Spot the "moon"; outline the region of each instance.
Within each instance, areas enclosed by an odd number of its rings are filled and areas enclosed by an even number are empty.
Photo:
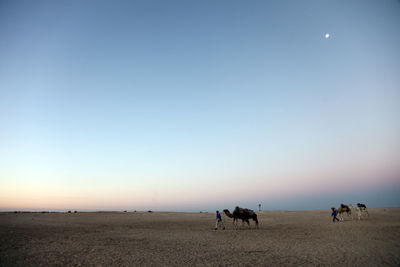
[[[328,33],[327,34],[326,32],[325,37],[327,40],[330,36],[330,34]]]

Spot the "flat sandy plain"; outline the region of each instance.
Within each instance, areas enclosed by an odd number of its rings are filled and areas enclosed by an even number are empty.
[[[332,223],[329,210],[301,211],[267,211],[259,212],[260,228],[255,230],[253,221],[250,228],[245,226],[235,230],[232,224],[232,220],[224,215],[223,219],[227,229],[215,231],[214,213],[131,212],[124,213],[112,212],[70,213],[0,213],[0,266],[46,266],[50,265],[75,266],[84,265],[109,266],[113,265],[130,266],[142,265],[163,266],[190,265],[234,265],[292,266],[297,265],[374,266],[400,266],[400,208],[389,209],[369,209],[370,217],[360,221],[347,218],[344,222]]]

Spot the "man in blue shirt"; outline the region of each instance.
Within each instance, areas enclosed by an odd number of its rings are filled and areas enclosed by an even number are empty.
[[[222,221],[222,219],[221,215],[217,209],[216,214],[216,223],[215,230],[217,230],[219,225],[220,225],[224,228],[222,229],[225,230],[225,227]]]
[[[337,212],[335,208],[334,207],[330,208],[332,209],[332,213],[331,216],[333,216],[333,222],[335,222],[335,220],[339,221],[339,219],[335,216],[337,216]]]

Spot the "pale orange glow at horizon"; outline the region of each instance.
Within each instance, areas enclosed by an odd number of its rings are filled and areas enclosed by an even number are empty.
[[[265,176],[252,173],[247,176],[240,174],[231,177],[234,183],[229,183],[229,178],[222,179],[214,178],[214,183],[210,184],[204,183],[205,179],[198,178],[196,182],[183,182],[179,185],[164,183],[157,185],[153,183],[143,184],[141,188],[132,188],[123,184],[115,187],[88,185],[83,186],[48,185],[36,184],[12,186],[11,184],[6,188],[0,189],[0,209],[48,209],[61,210],[74,209],[103,210],[134,209],[138,210],[155,209],[168,210],[168,207],[182,207],[195,204],[207,206],[217,202],[251,201],[252,198],[281,199],[288,197],[314,195],[330,193],[340,190],[352,188],[362,188],[366,189],[380,186],[381,181],[375,178],[386,171],[385,183],[394,184],[399,182],[396,176],[397,166],[392,166],[392,174],[388,165],[385,169],[379,166],[358,166],[350,163],[348,169],[324,170],[319,166],[313,170],[287,170],[286,174]]]

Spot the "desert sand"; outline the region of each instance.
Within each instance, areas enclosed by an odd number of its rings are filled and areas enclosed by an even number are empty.
[[[239,223],[240,229],[235,229],[230,218],[223,215],[226,230],[214,230],[215,222],[215,213],[131,212],[124,213],[112,212],[61,213],[0,213],[0,266],[79,265],[109,266],[114,265],[130,266],[137,265],[167,266],[188,265],[260,265],[269,266],[282,265],[286,266],[301,265],[372,266],[400,266],[400,208],[370,209],[370,217],[360,221],[346,217],[344,222],[332,223],[329,210],[307,211],[258,211],[260,226],[257,230],[252,220],[250,228]]]

